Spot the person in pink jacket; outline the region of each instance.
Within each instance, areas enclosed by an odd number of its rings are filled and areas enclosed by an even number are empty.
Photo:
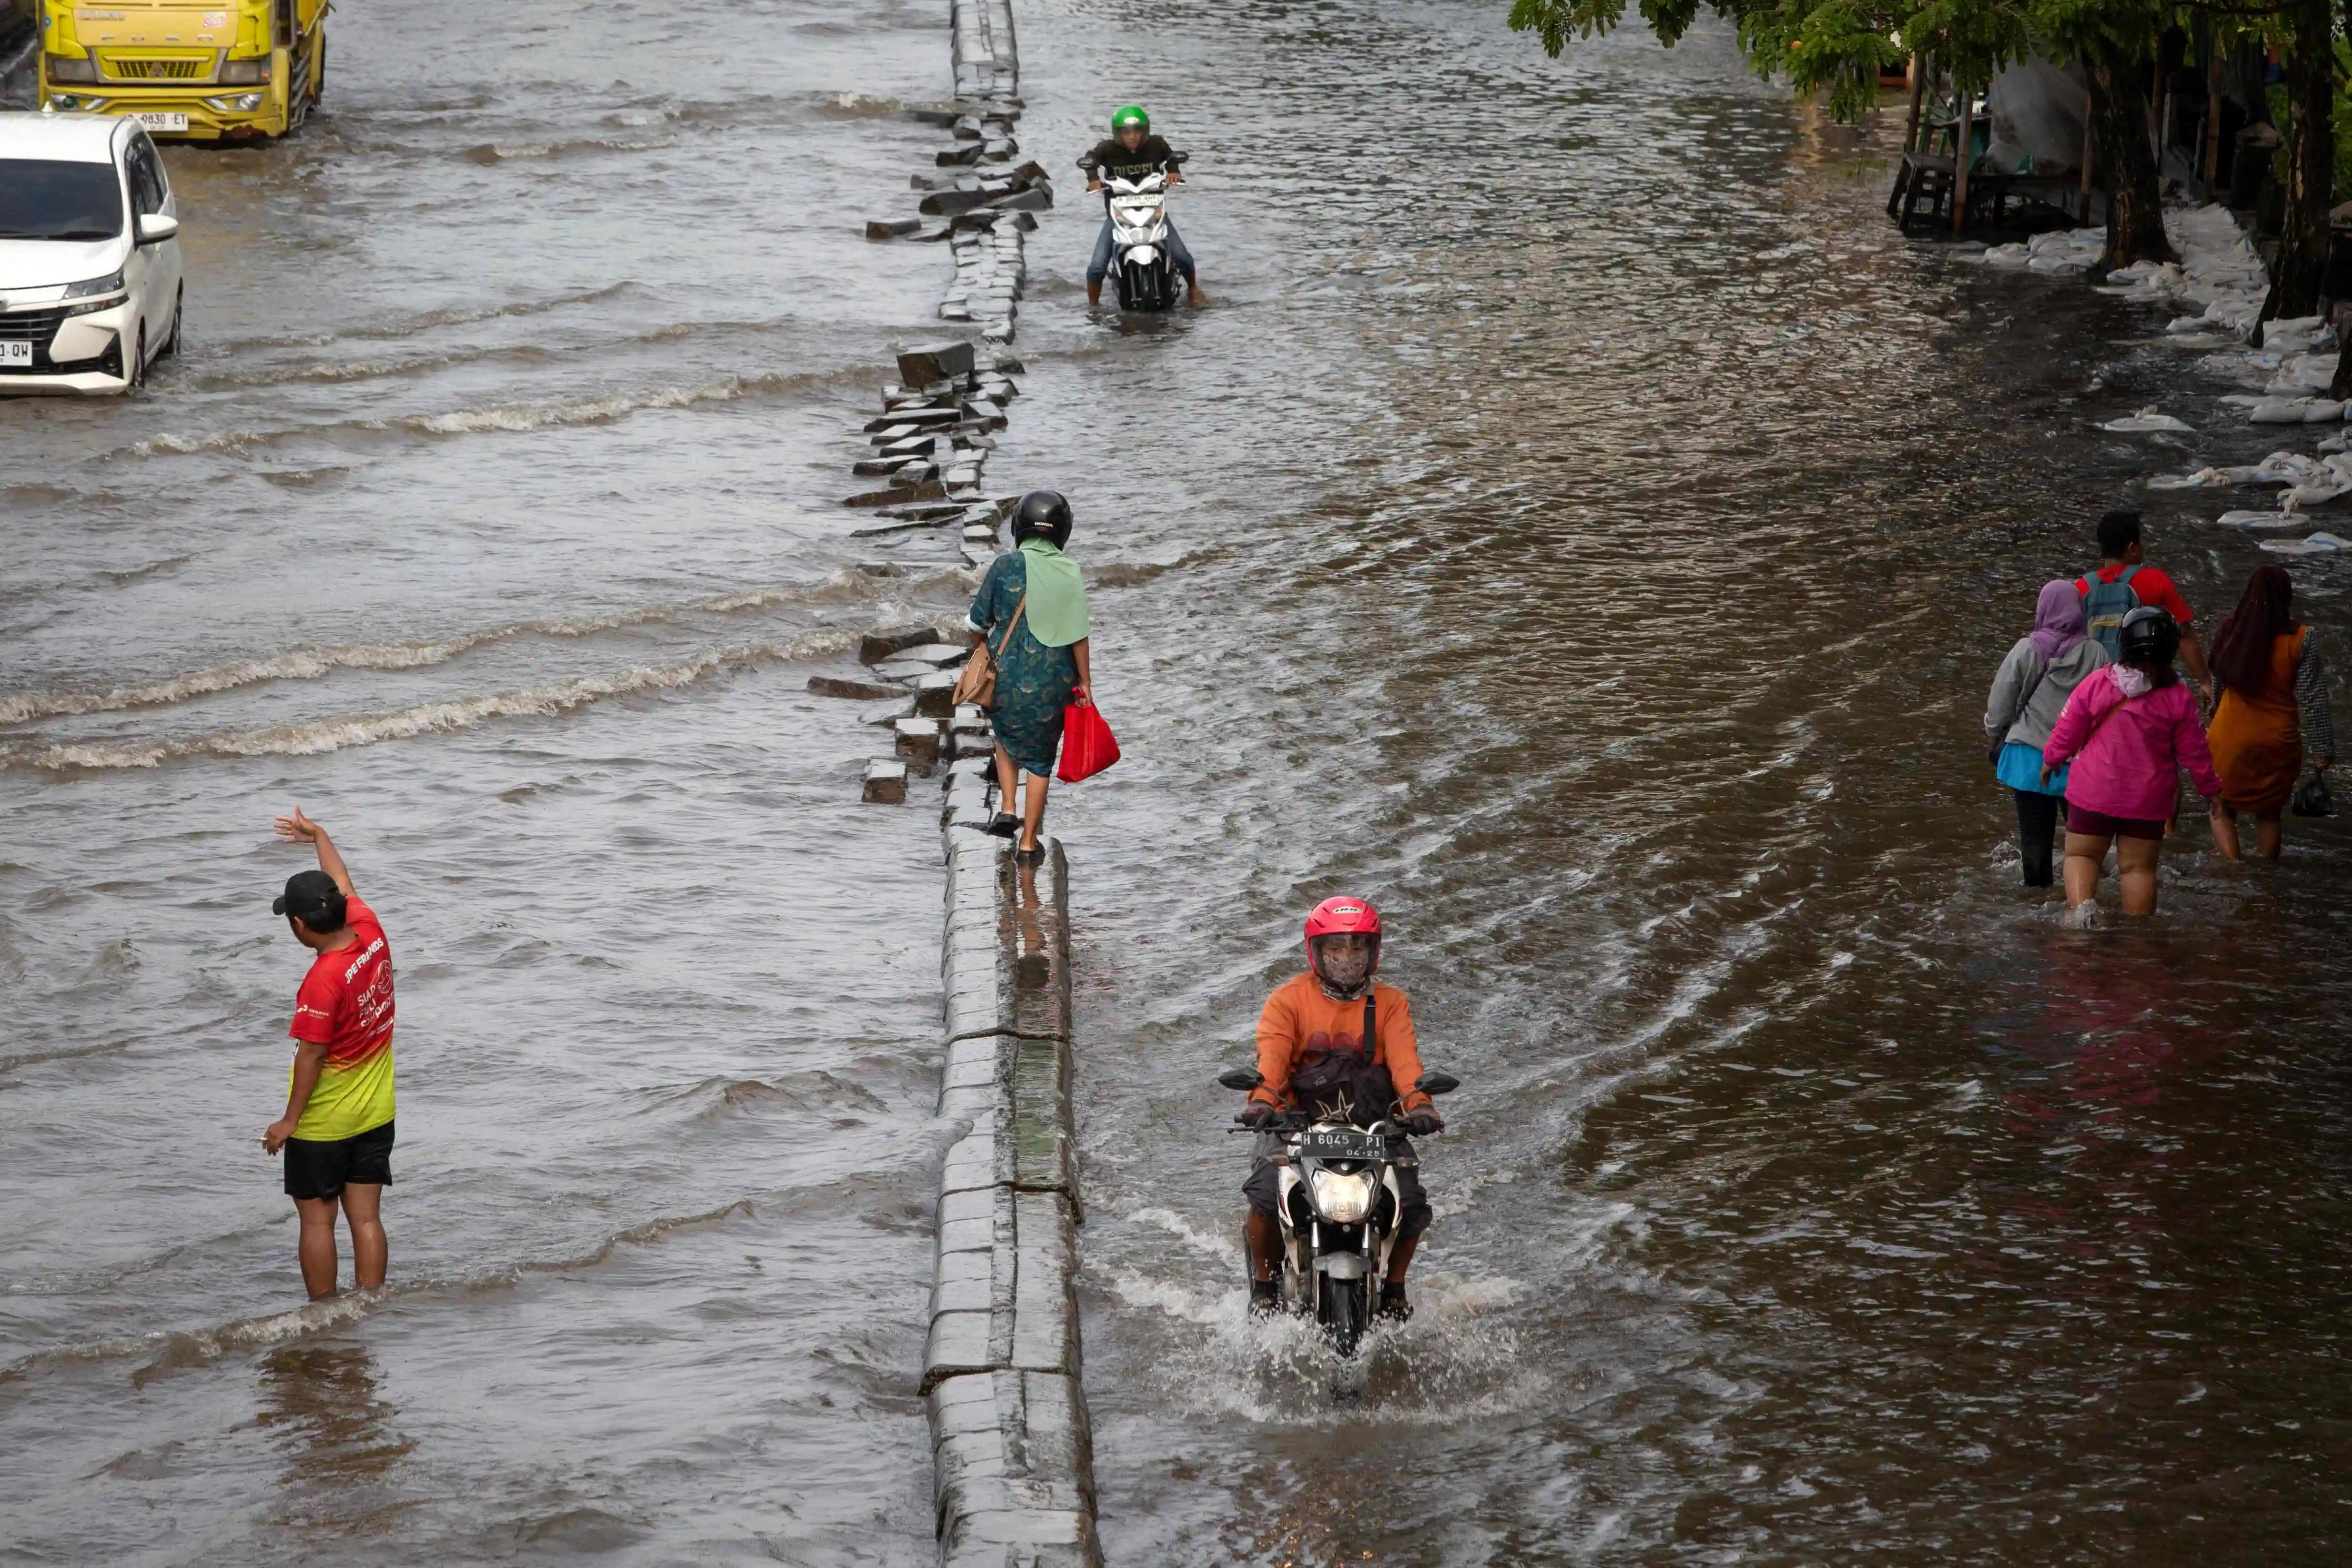
[[[2200,721],[2196,699],[2173,669],[2180,632],[2168,612],[2146,605],[2125,616],[2120,631],[2121,663],[2095,670],[2072,691],[2044,747],[2044,776],[2069,762],[2063,880],[2070,910],[2093,904],[2109,843],[2116,844],[2126,915],[2150,915],[2157,906],[2157,868],[2166,824],[2175,807],[2178,768],[2186,765],[2199,791],[2210,802],[2221,789]]]

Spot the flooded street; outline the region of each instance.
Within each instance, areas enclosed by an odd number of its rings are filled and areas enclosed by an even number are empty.
[[[1029,368],[989,484],[1068,491],[1094,597],[1096,690],[1128,759],[1054,800],[1074,887],[1086,1364],[1106,1558],[1114,1564],[2336,1562],[2352,1533],[2346,839],[2339,822],[2292,822],[2283,866],[2231,866],[2176,845],[2152,925],[2071,934],[2023,891],[1976,716],[2042,580],[2091,567],[2091,519],[2130,504],[2209,630],[2261,553],[2137,480],[2281,444],[2221,417],[2149,308],[1957,263],[1885,221],[1886,129],[1844,131],[1754,78],[1715,28],[1670,53],[1631,35],[1548,62],[1495,4],[1020,1],[1024,151],[1057,174],[1013,348]],[[937,1161],[939,856],[928,790],[898,811],[855,803],[876,733],[803,688],[877,621],[959,615],[971,580],[932,539],[874,549],[839,507],[892,344],[934,333],[943,247],[866,244],[940,140],[898,110],[948,89],[941,6],[898,4],[497,8],[450,53],[435,7],[382,0],[338,13],[325,110],[278,147],[165,152],[187,229],[188,348],[136,401],[0,403],[0,1563],[604,1560],[912,1565],[935,1560],[920,1367]],[[1364,1400],[1335,1405],[1320,1351],[1243,1318],[1234,1064],[1315,900],[1347,890],[1378,904],[1428,1062],[1464,1078],[1423,1166],[1439,1217],[1414,1271],[1417,1320],[1375,1342]],[[399,964],[401,1107],[388,1292],[300,1308],[291,1212],[256,1141],[280,1106],[299,951],[267,905],[300,857],[268,834],[295,800],[334,831]],[[1085,316],[1082,270],[1097,221],[1069,163],[1127,100],[1192,157],[1172,206],[1215,307],[1129,324]],[[2298,602],[2336,649],[2352,646],[2342,564],[2295,562]],[[2113,437],[2088,424],[2163,398],[2210,436]]]

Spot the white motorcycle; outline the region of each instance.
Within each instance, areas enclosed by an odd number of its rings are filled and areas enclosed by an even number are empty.
[[[1110,276],[1116,281],[1119,308],[1129,311],[1162,311],[1171,307],[1178,297],[1181,277],[1167,245],[1169,226],[1165,204],[1169,187],[1165,173],[1155,172],[1135,180],[1109,176],[1104,180],[1106,203],[1112,231]]]
[[[1312,1314],[1342,1358],[1353,1357],[1375,1304],[1378,1282],[1386,1278],[1403,1203],[1393,1169],[1402,1162],[1391,1144],[1406,1135],[1402,1122],[1383,1117],[1360,1128],[1349,1116],[1290,1116],[1267,1124],[1265,1130],[1281,1138],[1278,1213],[1283,1239],[1284,1304],[1297,1316]],[[1219,1075],[1221,1086],[1246,1092],[1264,1082],[1255,1068],[1240,1068]],[[1460,1086],[1452,1074],[1432,1071],[1419,1079],[1418,1090],[1434,1097]]]

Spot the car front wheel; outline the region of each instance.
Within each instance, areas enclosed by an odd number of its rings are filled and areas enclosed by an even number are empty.
[[[147,340],[143,324],[139,330],[136,341],[136,350],[128,371],[128,389],[135,391],[144,389],[147,377]]]
[[[176,357],[180,349],[184,295],[184,282],[175,294],[174,308],[166,337],[158,350],[157,358]]]

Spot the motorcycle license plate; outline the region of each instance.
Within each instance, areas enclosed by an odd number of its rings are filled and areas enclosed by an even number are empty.
[[[17,366],[29,368],[33,361],[33,344],[28,340],[0,341],[0,368]]]
[[[1387,1155],[1384,1142],[1380,1138],[1353,1128],[1315,1128],[1302,1134],[1299,1147],[1300,1156],[1328,1160],[1369,1161],[1382,1158]]]
[[[127,116],[152,132],[185,132],[189,127],[189,118],[186,112],[146,111],[132,113]]]

